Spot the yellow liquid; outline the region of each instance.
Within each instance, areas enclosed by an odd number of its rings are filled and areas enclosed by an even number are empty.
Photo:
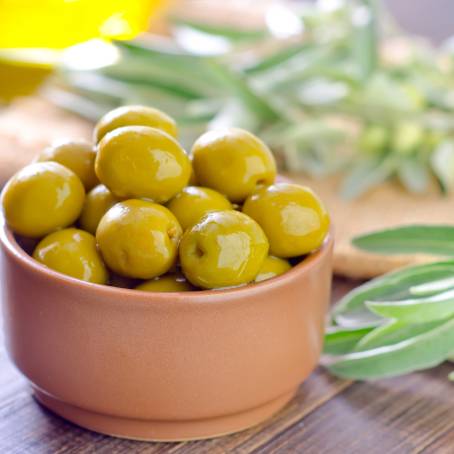
[[[64,48],[93,38],[102,37],[110,39],[131,39],[141,32],[147,29],[150,17],[157,12],[165,4],[167,0],[0,0],[0,48],[50,48],[55,49]]]

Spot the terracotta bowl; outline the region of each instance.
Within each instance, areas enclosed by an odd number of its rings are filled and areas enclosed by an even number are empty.
[[[322,346],[324,319],[330,297],[332,237],[328,238],[321,249],[281,276],[258,284],[234,289],[185,293],[150,293],[86,283],[57,273],[38,264],[22,249],[0,218],[1,262],[4,319],[7,348],[14,363],[28,380],[38,401],[59,415],[81,426],[103,433],[127,438],[151,440],[181,440],[207,438],[234,432],[261,422],[282,408],[292,397],[301,383],[317,365]]]

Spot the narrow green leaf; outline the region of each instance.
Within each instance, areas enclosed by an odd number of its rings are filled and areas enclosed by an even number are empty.
[[[77,114],[91,121],[98,121],[104,114],[118,106],[115,104],[101,103],[103,102],[93,100],[70,91],[57,88],[48,88],[43,91],[43,96],[48,100],[57,106],[63,109]]]
[[[434,281],[423,284],[413,286],[409,288],[409,293],[414,296],[425,296],[438,293],[447,290],[454,288],[454,277],[448,278]]]
[[[432,330],[395,344],[364,351],[328,358],[326,365],[332,373],[341,377],[357,379],[372,379],[395,376],[437,366],[447,359],[454,350],[454,317]]]
[[[208,129],[221,129],[233,127],[242,128],[251,131],[257,131],[260,126],[260,120],[252,113],[247,109],[245,109],[243,104],[236,100],[232,99],[226,103],[212,119],[208,125]]]
[[[355,351],[363,351],[398,343],[429,331],[445,322],[445,320],[439,320],[426,323],[409,325],[399,320],[390,320],[385,324],[378,327],[362,338],[355,347]]]
[[[431,155],[430,163],[432,168],[442,187],[449,191],[454,187],[454,141],[444,141],[437,146]]]
[[[300,86],[302,80],[309,78],[308,77],[323,76],[325,71],[329,71],[334,66],[334,62],[342,59],[338,49],[330,47],[318,47],[312,46],[299,53],[296,53],[284,61],[277,65],[268,67],[266,71],[259,71],[248,75],[253,77],[254,84],[265,90],[275,93],[289,93],[289,100],[293,97]],[[348,73],[344,70],[341,74],[348,79]]]
[[[383,254],[401,254],[424,253],[443,256],[454,256],[454,226],[442,225],[413,225],[408,226],[393,228],[355,237],[352,242],[358,248],[371,252]]]
[[[372,156],[359,161],[355,164],[353,166],[352,170],[345,176],[341,189],[341,195],[347,199],[354,199],[373,187],[385,181],[393,174],[396,169],[397,161],[396,157],[392,155],[384,156]]]
[[[363,304],[356,308],[342,313],[335,316],[335,321],[339,326],[353,328],[357,327],[372,326],[380,326],[384,323],[384,318],[372,312]]]
[[[113,65],[105,67],[101,71],[111,77],[125,81],[131,84],[137,83],[154,85],[180,92],[186,91],[196,97],[219,97],[225,94],[222,88],[209,65],[212,58],[193,55],[183,51],[171,42],[170,45],[154,39],[148,39],[131,42],[120,42],[116,44],[121,50],[121,58],[119,62]]]
[[[373,330],[373,327],[355,328],[346,328],[333,326],[327,329],[324,341],[324,353],[329,354],[344,354],[350,352],[361,339]]]
[[[254,75],[261,72],[277,67],[282,64],[299,54],[313,48],[313,44],[304,43],[299,44],[288,47],[285,47],[265,57],[251,65],[243,69],[244,72],[249,75]]]
[[[358,326],[357,317],[366,311],[369,312],[364,303],[369,300],[390,299],[402,298],[409,294],[409,289],[414,286],[446,278],[451,278],[454,274],[454,261],[445,261],[426,264],[409,267],[389,273],[374,279],[358,287],[343,297],[334,307],[332,313],[333,320],[338,324],[344,326]]]
[[[250,86],[248,81],[241,73],[236,73],[226,66],[220,64],[213,60],[210,60],[207,64],[212,72],[213,76],[217,78],[220,84],[224,86],[243,103],[243,105],[256,115],[260,119],[264,121],[276,120],[279,116],[272,106]]]
[[[424,193],[427,189],[429,184],[430,178],[426,163],[422,162],[416,157],[412,156],[402,161],[397,168],[397,173],[400,180],[403,185],[409,192],[420,193]]]
[[[211,35],[222,37],[235,42],[254,41],[262,39],[269,35],[266,29],[262,28],[253,29],[249,28],[243,28],[224,25],[215,25],[211,23],[198,21],[180,17],[170,18],[176,26],[183,26],[191,28],[199,32]]]
[[[353,32],[351,36],[353,56],[357,63],[363,78],[367,78],[376,68],[378,60],[378,42],[377,19],[378,14],[375,0],[359,0],[354,3],[352,11],[352,18]]]
[[[402,322],[409,323],[423,323],[446,318],[454,315],[454,290],[452,289],[433,296],[411,299],[392,301],[366,301],[366,306],[373,312],[382,317],[396,319]]]
[[[144,57],[150,58],[155,57],[168,57],[174,59],[175,57],[179,57],[187,63],[193,63],[200,57],[194,56],[178,47],[171,39],[168,39],[158,36],[147,34],[145,39],[141,39],[139,38],[132,41],[116,41],[116,45],[120,50]]]
[[[368,333],[362,338],[358,342],[354,347],[354,351],[362,351],[386,345],[386,339],[402,327],[402,323],[398,321],[394,320],[390,320],[385,323],[377,327]]]

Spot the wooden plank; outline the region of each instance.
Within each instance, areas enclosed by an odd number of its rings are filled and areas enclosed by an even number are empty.
[[[1,392],[0,399],[0,452],[14,453],[33,452],[90,452],[91,447],[96,445],[96,453],[127,452],[161,452],[208,453],[239,452],[251,452],[258,446],[272,439],[287,428],[349,386],[349,382],[336,379],[321,371],[317,371],[301,388],[296,398],[281,412],[269,421],[252,429],[229,436],[211,440],[177,444],[143,443],[105,437],[79,428],[47,412],[32,400],[24,383],[15,388],[9,388],[13,394]]]
[[[446,431],[435,440],[427,446],[425,448],[423,452],[426,454],[452,454],[454,450],[454,430],[450,429]]]
[[[451,384],[446,377],[453,367],[447,364],[427,372],[412,374],[404,377],[367,383],[357,383],[326,403],[260,448],[260,453],[267,454],[286,452],[302,452],[306,454],[337,453],[386,454],[397,453],[401,454],[425,452],[426,447],[433,452],[454,452],[453,436],[454,428],[454,396]]]

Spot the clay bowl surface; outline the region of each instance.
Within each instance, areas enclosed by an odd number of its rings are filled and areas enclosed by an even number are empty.
[[[179,293],[150,293],[86,283],[57,273],[37,263],[20,246],[0,218],[1,264],[5,334],[8,351],[14,363],[29,381],[38,400],[56,413],[79,425],[99,432],[122,437],[152,440],[177,440],[207,438],[241,430],[263,421],[284,406],[292,397],[300,384],[316,367],[322,347],[324,322],[330,294],[331,274],[332,234],[321,248],[282,276],[257,284],[233,289]]]

